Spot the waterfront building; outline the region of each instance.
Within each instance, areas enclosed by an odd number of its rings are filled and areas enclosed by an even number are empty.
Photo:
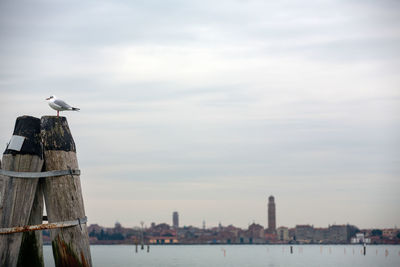
[[[395,228],[391,228],[389,229],[382,229],[382,236],[389,239],[395,239],[397,236],[399,232],[399,229]]]
[[[366,238],[364,234],[365,233],[356,233],[356,236],[351,238],[351,243],[354,244],[358,244],[367,243],[367,244],[371,243],[371,239],[370,238]]]
[[[329,229],[327,228],[314,228],[314,233],[313,238],[314,242],[319,243],[326,243],[329,237]]]
[[[149,243],[152,244],[175,244],[179,243],[178,238],[177,240],[176,236],[157,236],[153,237],[150,237],[149,239]]]
[[[268,208],[268,233],[276,233],[276,212],[274,198],[272,195],[269,197]]]
[[[354,235],[353,231],[354,226],[348,225],[331,225],[327,228],[315,228],[310,225],[296,225],[295,232],[294,236],[296,241],[303,243],[330,243],[341,244],[350,242],[350,237]]]
[[[347,243],[349,235],[348,234],[348,226],[346,225],[330,225],[328,229],[328,238],[329,242],[334,243]]]
[[[309,225],[296,225],[295,230],[295,240],[304,243],[310,243],[313,241],[314,237],[314,230],[313,226]]]
[[[281,226],[276,229],[277,233],[277,239],[280,241],[287,241],[291,240],[289,238],[289,231],[288,227]]]
[[[254,239],[263,239],[264,237],[264,227],[259,224],[254,223],[250,225],[249,225],[248,229],[245,233],[247,234],[245,235]]]
[[[174,211],[173,214],[173,227],[174,229],[178,229],[179,227],[179,216],[177,211]]]

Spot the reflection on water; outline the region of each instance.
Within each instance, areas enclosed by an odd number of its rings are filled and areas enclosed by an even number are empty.
[[[169,267],[204,266],[255,267],[259,266],[278,267],[288,266],[303,267],[315,266],[350,267],[400,266],[400,246],[384,246],[380,245],[372,246],[367,246],[365,256],[362,246],[354,245],[294,245],[292,251],[289,245],[201,245],[151,246],[149,254],[146,250],[139,250],[136,254],[134,246],[119,245],[107,246],[97,245],[91,247],[92,258],[94,266],[99,267],[123,267],[138,266],[155,267],[161,266]],[[54,266],[52,255],[51,246],[44,246],[45,266]]]

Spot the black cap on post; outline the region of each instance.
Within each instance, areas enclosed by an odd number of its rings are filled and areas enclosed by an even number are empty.
[[[48,116],[43,116],[41,119],[41,129],[42,139],[44,147],[44,150],[60,150],[70,152],[76,152],[75,144],[67,122],[66,117]]]
[[[8,145],[4,153],[5,154],[25,154],[36,155],[43,159],[43,153],[41,144],[40,131],[40,119],[30,116],[21,116],[17,118],[14,129],[13,134],[14,135],[25,137],[21,149],[18,151],[10,149]]]

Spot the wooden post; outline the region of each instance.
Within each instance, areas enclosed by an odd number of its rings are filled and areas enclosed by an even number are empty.
[[[48,219],[49,223],[63,221],[74,220],[85,217],[84,205],[83,200],[80,180],[80,176],[73,176],[68,175],[64,176],[53,177],[45,179],[43,188]],[[44,147],[45,169],[47,171],[55,170],[78,169],[78,163],[76,155],[76,147],[65,117],[47,116],[41,117],[41,130],[42,140]],[[49,230],[52,242],[54,260],[57,267],[63,266],[92,266],[89,243],[88,233],[86,224],[82,224],[74,227]]]
[[[40,172],[43,166],[42,147],[40,141],[40,119],[28,116],[17,117],[12,140],[23,140],[22,146],[15,145],[18,141],[10,143],[3,155],[2,166],[4,170],[23,172]],[[39,179],[9,178],[11,177],[1,176],[0,189],[2,193],[0,212],[0,228],[4,228],[27,225],[29,222]],[[13,233],[15,234],[0,235],[0,251],[1,259],[0,266],[16,266],[19,261],[24,262],[25,257],[29,257],[30,266],[43,266],[43,258],[41,249],[32,249],[41,245],[40,235],[34,235],[28,240],[24,240],[24,246],[30,250],[29,255],[20,252],[23,233]],[[39,215],[41,223],[42,214]],[[31,217],[32,221],[35,218]]]
[[[17,265],[18,267],[31,266],[44,266],[43,255],[43,244],[42,231],[32,231],[30,232],[24,232],[22,237],[22,241]],[[39,179],[37,187],[33,205],[31,211],[29,220],[27,225],[35,225],[42,224],[43,220],[43,190],[43,179]]]

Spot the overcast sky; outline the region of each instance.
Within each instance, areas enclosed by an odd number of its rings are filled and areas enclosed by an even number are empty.
[[[4,150],[11,136],[16,117],[23,115],[55,115],[44,99],[52,94],[81,109],[79,113],[65,112],[76,143],[86,211],[90,223],[112,226],[117,220],[124,226],[165,222],[172,224],[172,211],[179,211],[181,225],[201,226],[203,219],[208,226],[233,224],[242,228],[253,222],[267,226],[267,197],[275,195],[278,226],[293,226],[304,223],[326,228],[329,224],[354,224],[360,227],[400,227],[400,48],[400,1],[351,1],[347,0],[291,1],[232,0],[212,1],[154,0],[138,1],[0,1],[0,149]]]

